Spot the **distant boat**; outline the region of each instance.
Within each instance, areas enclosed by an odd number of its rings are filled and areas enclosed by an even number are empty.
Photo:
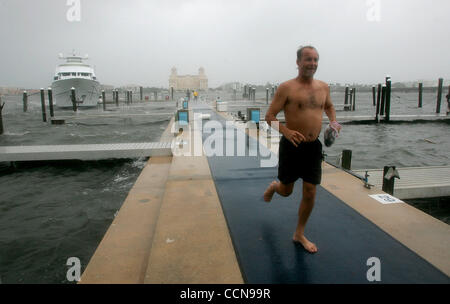
[[[94,70],[91,66],[82,61],[88,59],[88,56],[82,57],[73,53],[71,56],[64,57],[61,53],[59,57],[61,59],[66,59],[66,62],[58,65],[56,69],[52,86],[54,102],[57,107],[72,107],[71,92],[71,87],[75,88],[76,96],[76,102],[78,107],[96,107],[101,94],[100,89],[100,83],[97,81]]]

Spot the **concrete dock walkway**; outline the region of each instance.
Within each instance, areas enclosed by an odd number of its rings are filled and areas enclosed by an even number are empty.
[[[296,222],[301,183],[297,183],[293,194],[288,198],[275,197],[269,205],[261,199],[265,188],[276,176],[276,167],[261,168],[261,156],[221,156],[204,154],[199,156],[152,157],[144,169],[84,272],[80,283],[367,283],[368,259],[375,256],[381,263],[381,283],[450,283],[450,226],[406,204],[381,204],[369,196],[381,192],[364,188],[361,181],[347,173],[324,163],[322,184],[318,189],[316,204],[308,224],[306,233],[318,246],[319,252],[313,255],[291,241]],[[177,137],[186,141],[200,142],[218,134],[208,134],[192,127]],[[232,117],[223,112],[220,116],[206,106],[192,108],[190,118],[196,112],[210,114],[211,118],[222,123]],[[257,142],[251,135],[246,135],[247,149],[255,145],[267,155],[267,148]],[[167,141],[174,137],[170,132],[172,121],[160,141]],[[277,143],[269,147],[272,153],[277,153]],[[216,143],[224,139],[224,148],[228,140],[218,137]],[[237,125],[235,132],[246,132]]]

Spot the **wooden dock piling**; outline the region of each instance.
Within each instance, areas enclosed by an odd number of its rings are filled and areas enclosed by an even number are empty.
[[[142,103],[143,99],[143,88],[144,87],[140,86],[140,100]]]
[[[423,87],[423,83],[419,83],[419,87],[418,88],[419,92],[418,99],[418,107],[421,108],[422,108],[422,99]]]
[[[0,134],[1,136],[4,132],[4,129],[2,115],[2,111],[5,104],[6,103],[2,103],[1,96],[0,97]]]
[[[43,88],[40,89],[41,100],[41,104],[42,114],[43,122],[47,122],[46,112],[45,99],[45,92]]]
[[[50,115],[52,119],[54,116],[54,110],[53,101],[52,88],[48,88],[48,95],[49,103]]]
[[[350,90],[348,94],[349,98],[349,103],[350,107],[349,111],[352,111],[353,107],[353,88],[351,89]]]
[[[352,111],[355,111],[356,99],[356,88],[353,88],[353,93],[352,91],[353,96]]]
[[[443,78],[439,78],[438,83],[438,91],[437,98],[436,113],[439,114],[440,112],[441,104],[442,94],[443,82]]]
[[[379,123],[380,104],[381,94],[381,84],[378,84],[377,93],[376,109],[375,122],[378,123]]]
[[[104,90],[102,90],[102,98],[103,110],[106,111],[106,94]]]
[[[385,108],[386,92],[386,85],[384,84],[383,83],[382,88],[381,101],[380,112],[379,114],[384,116],[385,114]]]
[[[387,193],[391,195],[395,194],[394,193],[394,181],[395,179],[396,178],[392,177],[388,179],[385,178],[386,174],[391,167],[390,166],[384,166],[383,171],[383,175],[382,190]],[[395,171],[396,167],[395,166],[392,166],[392,167]]]
[[[71,99],[74,113],[75,112],[77,112],[76,94],[75,89],[73,86],[71,89]]]
[[[385,108],[386,106],[385,113],[385,121],[389,121],[390,119],[390,111],[391,93],[391,80],[389,77],[386,81],[386,103]]]
[[[342,158],[341,163],[342,168],[349,170],[351,170],[351,165],[352,151],[350,150],[343,150],[342,154]]]
[[[373,102],[373,106],[376,106],[376,91],[375,86],[372,86],[372,92]]]
[[[344,105],[344,110],[347,111],[348,111],[348,103],[349,89],[348,85],[346,85],[345,90]]]
[[[269,104],[269,88],[266,88],[266,104]]]
[[[447,110],[446,114],[449,115],[450,111],[450,84],[448,87],[448,94],[446,95],[447,103]]]
[[[28,98],[27,93],[25,90],[23,93],[23,112],[27,112],[28,106],[28,100],[27,102]]]

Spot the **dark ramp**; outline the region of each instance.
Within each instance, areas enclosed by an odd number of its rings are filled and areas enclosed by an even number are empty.
[[[381,263],[381,283],[450,283],[449,277],[407,248],[320,186],[318,187],[316,203],[306,228],[306,236],[318,246],[319,252],[315,254],[308,254],[302,246],[296,245],[291,241],[297,222],[297,214],[301,196],[301,179],[296,183],[293,194],[286,199],[275,194],[271,203],[265,203],[262,198],[264,190],[277,174],[277,168],[260,168],[260,157],[234,157],[210,156],[208,160],[244,278],[247,283],[370,283],[367,279],[367,272],[372,265],[368,266],[366,261],[371,257],[378,257]],[[210,111],[211,118],[224,122],[222,118]],[[203,139],[216,135],[204,133]]]

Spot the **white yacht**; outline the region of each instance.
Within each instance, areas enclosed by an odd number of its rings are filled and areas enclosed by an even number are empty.
[[[88,56],[82,57],[73,53],[72,56],[64,57],[61,53],[59,57],[61,59],[66,59],[66,62],[57,66],[52,85],[54,104],[58,107],[72,107],[71,92],[71,87],[75,88],[76,96],[76,102],[78,107],[96,107],[98,103],[101,94],[100,83],[97,81],[94,70],[91,66],[82,61],[88,59]]]

